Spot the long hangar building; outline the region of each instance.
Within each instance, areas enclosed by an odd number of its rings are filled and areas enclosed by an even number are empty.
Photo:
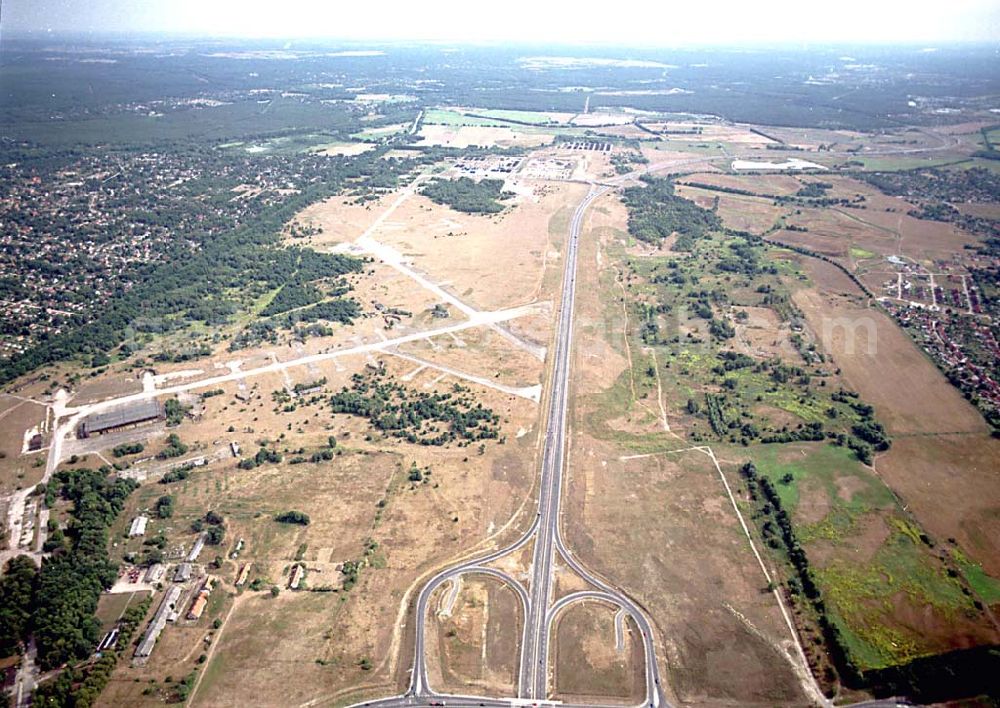
[[[156,420],[163,419],[165,415],[162,403],[155,399],[148,399],[121,406],[102,413],[93,414],[84,418],[77,428],[77,437],[86,438],[96,435],[118,431]]]

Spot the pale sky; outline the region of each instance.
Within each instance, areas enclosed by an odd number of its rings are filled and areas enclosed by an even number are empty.
[[[813,0],[658,0],[632,3],[548,0],[371,0],[367,2],[336,0],[0,0],[0,28],[4,33],[43,32],[160,32],[239,37],[417,40],[542,42],[555,44],[604,43],[644,45],[829,42],[892,43],[896,42],[1000,41],[1000,2],[996,0],[843,0],[820,2]]]

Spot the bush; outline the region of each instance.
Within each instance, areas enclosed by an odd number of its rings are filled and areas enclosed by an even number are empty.
[[[174,508],[174,500],[172,496],[166,495],[160,497],[156,503],[155,507],[157,516],[162,519],[170,518],[173,514]]]

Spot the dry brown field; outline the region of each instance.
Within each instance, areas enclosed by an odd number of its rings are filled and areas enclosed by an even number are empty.
[[[695,142],[687,145],[688,150],[677,142],[656,142],[652,143],[644,143],[641,151],[650,162],[650,166],[656,168],[654,172],[658,176],[673,174],[686,174],[694,172],[702,173],[715,170],[717,165],[720,168],[727,164],[725,157],[715,148],[695,148],[702,143]]]
[[[520,603],[514,592],[492,578],[472,576],[462,578],[461,586],[450,613],[445,614],[444,598],[450,594],[450,587],[440,588],[432,599],[427,625],[428,671],[431,685],[435,690],[454,693],[488,695],[515,695],[517,690],[517,675],[521,635],[524,619]]]
[[[46,419],[47,413],[45,405],[32,399],[26,399],[4,394],[0,396],[0,494],[6,494],[20,488],[25,488],[39,482],[44,472],[45,451],[22,455],[25,433],[31,428],[37,426]],[[40,466],[35,461],[39,459],[43,460]]]
[[[538,190],[538,202],[525,201],[511,211],[495,216],[466,215],[433,203],[425,197],[415,195],[405,202],[371,233],[372,238],[393,248],[411,260],[417,269],[467,303],[480,308],[496,309],[529,303],[543,295],[543,283],[550,268],[560,273],[559,250],[573,205],[583,196],[585,186],[572,184]],[[370,222],[353,206],[329,200],[321,207],[313,207],[303,219],[323,227],[324,233],[313,240],[316,247],[356,238]],[[349,230],[335,226],[343,219],[356,221]],[[379,203],[391,204],[391,198]]]
[[[803,264],[816,284],[815,288],[801,290],[794,295],[794,301],[802,310],[824,350],[832,356],[847,384],[873,405],[890,434],[898,435],[927,433],[985,433],[986,425],[979,414],[945,378],[934,365],[890,318],[879,310],[867,307],[856,297],[857,288],[837,269],[814,259],[804,259]]]
[[[996,203],[971,203],[957,205],[956,208],[962,213],[982,218],[986,218],[996,220],[1000,220],[1000,204]]]
[[[658,634],[656,645],[666,690],[682,705],[717,703],[773,705],[805,703],[788,653],[792,639],[772,595],[764,591],[767,582],[756,563],[710,459],[697,451],[622,461],[620,448],[591,438],[581,430],[574,435],[564,525],[568,544],[590,567],[628,591],[648,612]],[[726,677],[741,676],[737,683]]]
[[[851,213],[846,213],[830,208],[802,208],[787,218],[787,224],[808,229],[807,232],[781,231],[774,237],[782,242],[805,246],[842,260],[846,259],[849,249],[853,245],[873,252],[885,254],[898,254],[900,235],[897,229],[890,227],[880,227]]]
[[[218,572],[225,582],[215,617],[226,620],[206,646],[211,620],[168,629],[146,667],[121,669],[106,696],[113,704],[154,705],[166,692],[141,693],[150,678],[182,677],[207,650],[192,704],[210,706],[345,701],[362,696],[395,693],[404,685],[412,623],[410,604],[421,580],[445,562],[508,541],[533,515],[527,504],[535,479],[539,406],[533,402],[384,352],[333,359],[222,384],[223,394],[205,400],[199,416],[173,429],[195,454],[219,456],[184,481],[164,486],[149,481],[135,493],[114,532],[119,535],[137,511],[151,507],[162,493],[176,495],[174,518],[150,525],[167,533],[169,550],[195,541],[187,525],[211,508],[226,517],[226,552],[239,537],[246,541],[238,562],[226,560]],[[572,207],[586,189],[579,185],[548,185],[500,217],[469,217],[414,195],[373,231],[372,237],[403,252],[423,275],[476,307],[498,308],[550,299],[560,282],[562,244]],[[456,382],[473,388],[478,401],[498,413],[503,441],[469,446],[422,447],[374,434],[365,420],[331,413],[323,400],[365,366],[384,364],[395,379],[416,391],[448,391]],[[388,332],[381,317],[367,317],[327,338],[216,355],[204,360],[157,368],[157,373],[191,372],[170,382],[195,381],[229,371],[221,363],[240,359],[244,370],[295,357],[455,323],[463,316],[452,306],[449,319],[432,319],[426,310],[438,300],[409,277],[376,262],[355,283],[354,296],[369,310],[372,301],[413,311]],[[509,386],[528,386],[540,383],[542,362],[487,328],[473,328],[403,347],[408,353]],[[310,238],[320,250],[357,237],[395,197],[388,197],[369,210],[331,200],[300,215],[297,222],[323,226],[324,233]],[[479,682],[505,692],[517,658],[503,632],[489,629],[487,651],[498,659],[477,676],[445,635],[442,680]],[[295,557],[301,557],[307,569],[305,588],[339,587],[343,561],[364,560],[358,583],[350,591],[320,592],[286,589]],[[284,452],[284,462],[241,471],[224,451],[231,440],[251,455],[263,439]],[[324,377],[328,380],[319,403],[298,402],[294,411],[284,412],[271,394]],[[552,306],[508,325],[512,331],[536,344],[550,344]],[[511,591],[486,583],[492,614],[484,626],[511,627]],[[332,434],[338,442],[338,454],[330,462],[289,464],[289,458],[321,449]],[[260,592],[231,587],[242,562],[253,562],[251,577],[266,580]],[[305,512],[313,519],[308,527],[279,525],[272,516],[290,508]],[[413,484],[405,478],[411,462],[433,470],[425,483]],[[249,402],[235,399],[236,392],[253,394]],[[272,583],[282,589],[275,598],[268,592]],[[209,560],[219,551],[207,549],[202,560]]]
[[[1000,458],[1000,441],[985,434],[974,435],[926,435],[896,438],[890,451],[877,459],[875,467],[887,484],[897,492],[908,509],[917,516],[930,534],[940,543],[954,538],[960,547],[991,576],[1000,577],[1000,475],[996,461]]]
[[[120,376],[101,376],[97,378],[84,379],[74,393],[71,405],[81,405],[118,397],[142,391],[141,372],[130,372]]]
[[[646,123],[647,127],[656,131],[672,130],[677,131],[701,128],[701,134],[667,134],[663,136],[669,141],[698,142],[717,143],[721,142],[730,143],[749,148],[760,148],[767,144],[774,144],[772,140],[751,131],[750,127],[736,124],[680,123],[666,122],[668,123]]]
[[[729,313],[736,332],[734,349],[758,359],[766,359],[777,357],[788,363],[801,364],[802,357],[790,342],[790,328],[787,323],[783,323],[778,315],[773,309],[766,307],[738,307]],[[737,311],[747,312],[748,318],[741,322],[731,316]]]
[[[299,239],[288,239],[288,243],[299,243],[321,250],[334,244],[355,239],[365,231],[395,199],[392,194],[364,204],[359,204],[354,200],[343,196],[333,197],[312,205],[297,214],[293,221],[302,225],[322,228],[323,232]]]
[[[399,347],[398,351],[435,364],[473,374],[506,386],[523,387],[538,385],[541,381],[543,373],[543,362],[536,357],[511,343],[500,334],[490,328],[473,328],[456,333],[407,343]]]
[[[353,156],[361,154],[376,147],[374,143],[356,142],[324,147],[316,151],[320,154],[328,156]]]
[[[756,234],[762,234],[772,228],[778,219],[788,212],[786,208],[778,206],[767,200],[739,195],[725,194],[678,184],[676,191],[677,195],[690,199],[703,208],[712,208],[718,199],[717,213],[726,227]]]
[[[793,194],[803,187],[803,182],[796,176],[784,174],[742,175],[733,174],[696,172],[685,176],[680,182],[694,182],[728,188],[745,190],[767,195],[784,196]]]
[[[622,647],[616,647],[615,609],[602,603],[586,602],[573,604],[559,615],[553,630],[551,664],[554,668],[554,699],[569,702],[618,703],[633,705],[643,700],[645,691],[643,651],[637,628],[631,620],[623,622]]]

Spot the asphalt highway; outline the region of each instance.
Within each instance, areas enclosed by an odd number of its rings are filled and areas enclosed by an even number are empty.
[[[650,625],[637,606],[614,587],[592,574],[571,555],[563,543],[559,527],[566,435],[578,250],[584,216],[588,206],[615,186],[590,184],[590,189],[573,214],[566,245],[563,284],[557,323],[550,390],[547,403],[537,514],[530,527],[515,543],[491,553],[455,565],[436,574],[421,588],[416,600],[416,621],[414,655],[409,687],[405,695],[362,704],[387,708],[422,705],[476,705],[485,706],[536,705],[547,702],[549,645],[552,626],[559,612],[576,601],[599,600],[620,608],[632,617],[642,633],[645,653],[646,694],[643,705],[656,708],[664,704]],[[519,596],[526,620],[523,628],[517,697],[503,698],[442,694],[433,690],[428,681],[425,628],[431,595],[446,582],[455,582],[459,576],[473,574],[492,576],[507,585]],[[514,578],[486,565],[534,541],[530,593]],[[568,566],[599,590],[571,594],[552,605],[553,563],[557,552]]]

